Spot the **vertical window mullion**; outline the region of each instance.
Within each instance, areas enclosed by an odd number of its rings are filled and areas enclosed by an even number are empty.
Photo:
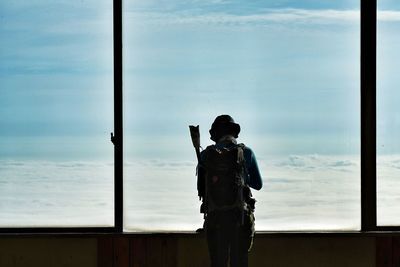
[[[122,83],[123,79],[122,66],[122,0],[114,0],[113,14],[114,30],[114,141],[113,139],[114,145],[115,175],[115,185],[114,204],[115,210],[114,209],[115,231],[122,232],[123,228],[123,123],[122,90]]]
[[[376,188],[376,44],[377,4],[376,0],[361,1],[361,203],[361,227],[362,231],[376,230],[377,214],[376,201],[377,197]]]

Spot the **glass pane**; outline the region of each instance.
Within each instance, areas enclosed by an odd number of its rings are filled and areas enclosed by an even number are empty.
[[[2,0],[0,4],[0,126],[0,227],[58,227],[113,226],[113,147],[109,140],[109,134],[113,126],[113,94],[112,1],[56,1],[40,0],[24,1]]]
[[[377,51],[378,55],[377,70],[377,172],[378,176],[377,183],[377,209],[378,213],[377,218],[377,224],[383,226],[400,225],[400,208],[399,203],[400,175],[400,143],[398,139],[400,135],[400,111],[398,103],[400,99],[398,73],[400,58],[400,38],[399,34],[400,28],[400,2],[391,0],[379,0],[378,5],[378,42]]]
[[[130,231],[153,230],[194,230],[202,226],[202,215],[198,213],[200,204],[197,198],[195,173],[196,159],[189,135],[188,124],[200,125],[203,148],[210,144],[208,130],[216,115],[229,114],[243,127],[238,140],[252,148],[258,159],[264,182],[264,188],[254,193],[257,200],[256,211],[256,230],[339,230],[360,228],[359,53],[359,1],[158,1],[151,1],[124,1],[124,8],[125,164],[125,229]]]

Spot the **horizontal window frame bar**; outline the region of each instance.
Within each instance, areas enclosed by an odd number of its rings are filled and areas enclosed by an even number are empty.
[[[203,238],[204,234],[193,231],[171,232],[128,232],[108,231],[108,228],[101,228],[102,231],[83,231],[86,229],[79,229],[75,231],[63,231],[66,229],[60,228],[53,228],[60,231],[48,231],[53,229],[44,228],[42,232],[29,231],[25,232],[12,232],[0,233],[0,237],[38,237],[81,238],[118,237],[162,237]],[[255,231],[255,237],[261,236],[265,236],[273,238],[276,237],[351,237],[372,237],[395,236],[400,236],[400,231],[394,230],[381,230],[377,231]]]
[[[13,235],[18,235],[23,234],[30,235],[53,234],[74,234],[83,235],[88,233],[93,234],[110,233],[118,233],[116,227],[30,227],[26,228],[0,228],[0,236]]]

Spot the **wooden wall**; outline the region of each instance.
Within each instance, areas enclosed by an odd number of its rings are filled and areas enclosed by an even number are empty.
[[[203,267],[208,266],[208,257],[206,243],[204,237],[194,234],[144,234],[106,235],[83,236],[79,235],[64,235],[54,236],[50,235],[38,236],[5,235],[0,237],[0,267],[6,267],[154,267]],[[260,234],[256,237],[253,250],[250,256],[250,267],[393,267],[400,267],[400,238],[393,235],[383,235],[376,236],[359,234],[341,235],[330,234],[326,235],[288,235]]]
[[[349,237],[321,236],[308,237],[304,235],[296,237],[291,236],[257,235],[250,259],[250,266],[297,267],[376,267],[376,239],[372,237],[353,236]],[[107,238],[99,241],[98,254],[99,267],[151,267],[155,266],[166,267],[203,267],[209,265],[206,243],[204,237],[193,235],[182,236],[156,235],[140,235],[132,237]]]
[[[60,238],[56,237],[22,237],[18,236],[8,237],[9,236],[1,237],[0,235],[0,266],[3,267],[97,267],[97,240],[93,238],[70,238],[64,237]]]
[[[400,237],[396,236],[388,236],[384,237],[377,237],[376,240],[376,249],[377,267],[400,267]]]

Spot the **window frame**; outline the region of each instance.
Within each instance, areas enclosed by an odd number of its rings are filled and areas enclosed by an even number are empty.
[[[377,195],[376,136],[376,89],[377,23],[377,0],[360,0],[360,40],[361,46],[360,65],[361,137],[361,229],[357,231],[350,231],[350,234],[392,231],[400,231],[400,221],[398,226],[377,226]],[[112,141],[114,145],[114,227],[77,227],[9,228],[0,228],[0,233],[18,234],[22,233],[43,234],[67,233],[72,234],[95,233],[108,233],[115,234],[130,233],[123,230],[123,110],[123,42],[122,29],[123,25],[122,8],[122,0],[113,0],[113,21],[114,85],[114,129]],[[328,233],[325,231],[315,231],[309,232],[299,230],[300,234],[309,234]],[[278,233],[286,233],[286,231],[278,231]]]

